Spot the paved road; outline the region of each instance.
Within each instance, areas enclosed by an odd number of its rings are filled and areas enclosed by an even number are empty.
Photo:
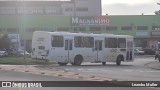
[[[160,70],[155,70],[148,67],[147,68],[147,64],[154,61],[154,57],[137,57],[134,62],[124,63],[123,62],[121,66],[114,65],[116,64],[114,63],[107,63],[106,66],[102,66],[101,64],[85,63],[81,65],[83,66],[74,66],[70,65],[66,66],[53,66],[53,68],[57,68],[69,71],[84,74],[82,73],[87,74],[98,76],[105,77],[106,77],[118,80],[123,80],[140,81],[160,81]]]
[[[0,70],[0,81],[78,81],[75,79],[70,79],[61,77],[57,77],[42,75],[33,74],[21,72],[10,71]],[[0,90],[159,90],[156,88],[141,88],[125,87],[127,88],[123,87],[54,87],[50,88],[52,87],[48,88],[48,87],[46,88],[0,88]]]
[[[85,63],[81,66],[70,66],[72,65],[65,66],[61,66],[53,65],[52,68],[47,67],[43,68],[44,69],[48,69],[52,70],[53,67],[54,68],[56,68],[74,72],[89,74],[98,76],[107,77],[115,79],[128,80],[137,80],[139,79],[145,81],[143,80],[159,81],[160,77],[159,78],[160,73],[158,70],[154,70],[147,67],[146,64],[150,62],[154,61],[153,58],[138,58],[132,63],[121,63],[124,65],[120,66],[116,66],[116,65],[112,63],[109,63],[105,66],[100,65],[102,64],[95,64]],[[0,70],[0,80],[3,81],[42,81],[77,81],[77,79],[72,79],[60,77],[56,77],[44,75],[40,75],[28,73],[11,71]],[[55,87],[51,88],[0,88],[0,90],[45,90],[43,89],[48,90],[160,90],[159,88],[147,88],[141,87],[143,88],[135,87],[137,88],[131,87]],[[42,69],[42,66],[41,69],[39,70],[43,70]]]
[[[75,79],[60,77],[56,77],[44,75],[37,74],[33,74],[29,73],[21,72],[10,71],[0,70],[0,81],[76,81],[79,79]]]

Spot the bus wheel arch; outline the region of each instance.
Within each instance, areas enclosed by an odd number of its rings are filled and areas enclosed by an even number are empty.
[[[79,54],[80,55],[76,55],[74,59],[74,63],[70,63],[73,65],[81,65],[81,64],[83,61],[83,56]]]
[[[116,63],[117,65],[121,65],[121,61],[124,61],[124,56],[122,55],[118,55],[117,58]]]

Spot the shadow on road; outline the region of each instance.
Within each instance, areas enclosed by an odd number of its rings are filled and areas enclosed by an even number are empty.
[[[135,65],[125,64],[120,65],[112,64],[108,64],[104,65],[100,64],[94,64],[90,63],[92,64],[83,64],[78,66],[72,65],[68,64],[70,65],[61,66],[63,65],[57,65],[59,64],[55,65],[48,65],[34,66],[38,68],[38,67],[43,68],[59,68],[64,67],[62,68],[67,67],[85,67],[86,69],[86,67],[90,68],[95,67],[93,68],[97,67],[99,68],[103,67],[101,68],[107,67],[105,68],[109,67],[113,67],[116,68],[117,66],[117,68],[121,67],[122,68],[127,68],[132,67]]]

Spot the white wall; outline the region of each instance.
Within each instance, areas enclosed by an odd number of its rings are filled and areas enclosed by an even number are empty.
[[[76,0],[75,3],[75,8],[85,7],[88,8],[88,11],[77,11],[75,12],[76,16],[98,16],[102,14],[101,5],[101,0]],[[74,3],[63,3],[62,6],[64,16],[65,15],[74,15]],[[73,9],[73,11],[71,12],[66,12],[65,9],[66,8],[68,7],[72,7]]]

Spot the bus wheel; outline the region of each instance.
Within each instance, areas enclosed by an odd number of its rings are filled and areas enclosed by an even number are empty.
[[[83,57],[81,55],[77,55],[74,59],[74,65],[81,65],[82,61],[83,61]]]
[[[106,65],[106,62],[102,62],[102,65]]]
[[[64,63],[58,62],[59,65],[67,65],[67,63]]]
[[[122,59],[119,55],[117,58],[116,64],[119,65],[121,64]]]

